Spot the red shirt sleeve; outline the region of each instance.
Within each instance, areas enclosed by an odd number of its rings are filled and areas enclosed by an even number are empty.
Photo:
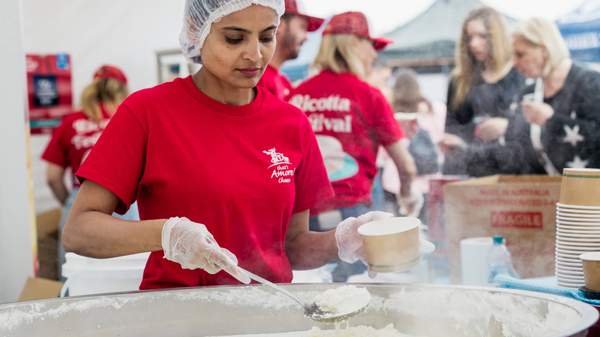
[[[116,195],[120,202],[117,207],[116,212],[123,214],[136,199],[139,184],[145,161],[145,151],[147,140],[147,128],[140,114],[124,102],[113,117],[92,150],[75,175],[81,180],[90,180],[104,187]]]
[[[70,126],[63,120],[59,127],[55,129],[49,142],[41,157],[42,159],[46,161],[62,167],[66,168],[70,166],[68,152],[69,145],[66,141],[67,134],[67,128]]]
[[[372,103],[370,104],[371,112],[371,119],[374,130],[380,144],[387,146],[392,144],[404,137],[402,130],[395,119],[393,109],[380,90],[372,87]]]
[[[334,195],[333,189],[328,178],[323,159],[319,149],[317,141],[313,131],[306,117],[301,115],[300,141],[303,146],[303,157],[296,170],[295,177],[296,198],[293,213],[298,213],[316,207],[321,203],[331,199]]]

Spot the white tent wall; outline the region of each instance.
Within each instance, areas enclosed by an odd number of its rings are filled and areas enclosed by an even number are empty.
[[[179,34],[182,24],[184,0],[129,0],[125,1],[111,0],[23,0],[24,34],[24,48],[27,53],[48,53],[65,52],[71,54],[73,66],[73,92],[76,105],[81,91],[90,80],[94,70],[103,63],[115,64],[123,69],[130,79],[130,89],[134,91],[157,84],[156,50],[177,48]],[[40,212],[58,206],[51,196],[50,190],[46,187],[44,175],[45,165],[39,158],[48,141],[49,136],[34,136],[32,140],[33,170],[35,189],[36,210]]]
[[[2,62],[0,62],[0,72],[2,76],[0,83],[0,98],[3,102],[2,113],[2,122],[0,126],[0,152],[3,158],[0,168],[0,237],[2,241],[0,247],[0,302],[11,302],[17,299],[27,277],[33,275],[34,265],[33,257],[35,232],[29,174],[26,126],[25,93],[25,62],[22,43],[22,32],[21,1],[0,1],[0,50],[2,50]]]

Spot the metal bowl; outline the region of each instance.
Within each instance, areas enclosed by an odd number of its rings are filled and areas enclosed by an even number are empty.
[[[290,300],[261,286],[211,287],[91,296],[18,303],[0,306],[0,337],[61,336],[94,337],[113,336],[174,337],[221,336],[247,334],[269,334],[280,335],[285,332],[306,331],[315,326],[314,322],[304,317],[301,308]],[[492,336],[545,336],[585,336],[588,329],[598,318],[598,311],[592,306],[567,298],[530,292],[501,289],[451,286],[386,284],[356,284],[366,287],[374,297],[366,311],[349,322],[350,326],[367,325],[380,329],[391,323],[401,332],[418,336]],[[341,285],[337,284],[296,284],[284,286],[304,299],[310,299],[320,292]],[[333,328],[327,325],[320,325],[321,329]]]

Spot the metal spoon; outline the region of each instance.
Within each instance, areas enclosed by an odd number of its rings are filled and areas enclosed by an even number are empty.
[[[275,284],[238,266],[238,268],[250,278],[279,292],[285,295],[303,307],[305,316],[313,320],[321,322],[336,322],[345,320],[365,310],[367,306],[358,309],[351,312],[343,313],[335,313],[322,310],[316,303],[306,303],[299,298],[282,287]]]

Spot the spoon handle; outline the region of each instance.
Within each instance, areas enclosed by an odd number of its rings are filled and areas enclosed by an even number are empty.
[[[285,289],[259,276],[254,274],[249,271],[238,266],[239,269],[243,272],[247,274],[247,276],[256,281],[264,285],[266,285],[285,295],[296,302],[304,308],[306,308],[306,304],[297,297]]]

